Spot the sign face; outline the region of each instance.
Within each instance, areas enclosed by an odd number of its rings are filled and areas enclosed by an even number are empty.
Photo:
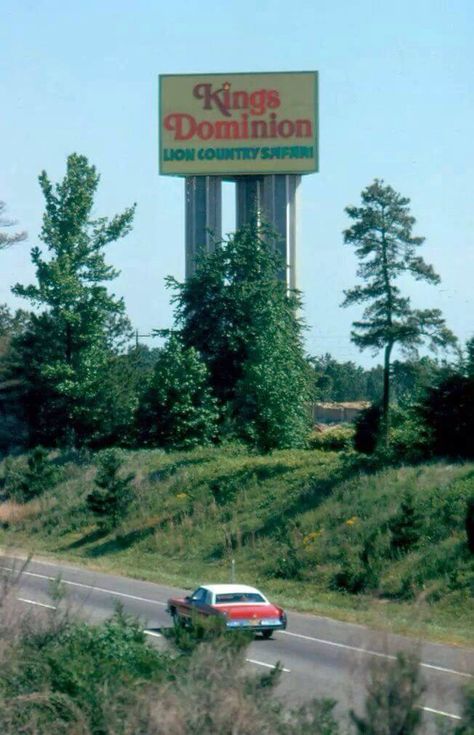
[[[266,174],[304,174],[318,171],[318,72],[284,72],[278,73],[160,75],[160,174],[181,176],[206,175],[232,176]]]

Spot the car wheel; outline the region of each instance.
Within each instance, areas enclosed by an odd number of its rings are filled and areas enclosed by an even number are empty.
[[[262,630],[262,635],[265,640],[267,640],[271,638],[273,634],[273,630],[264,630],[263,632]]]
[[[182,628],[184,625],[183,621],[177,612],[174,610],[171,614],[172,619],[174,627],[177,628]]]

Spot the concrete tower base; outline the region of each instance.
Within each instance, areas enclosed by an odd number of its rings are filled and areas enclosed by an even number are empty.
[[[276,248],[282,259],[283,265],[279,276],[291,290],[296,287],[297,193],[301,175],[266,175],[262,176],[236,176],[236,228],[256,222],[266,222],[277,233]],[[222,237],[221,209],[222,179],[216,176],[195,176],[185,178],[186,206],[186,224],[185,275],[187,279],[194,274],[199,253],[208,253],[214,250],[215,245]]]
[[[185,178],[185,274],[186,280],[194,274],[199,253],[205,254],[214,251],[215,243],[221,240],[222,236],[221,194],[222,186],[221,177],[211,176],[194,176]]]
[[[259,177],[244,176],[236,178],[236,208],[237,212],[236,221],[237,228],[256,221],[266,222],[277,234],[276,247],[286,267],[282,267],[280,275],[281,280],[285,280],[290,289],[296,288],[297,194],[301,176],[297,175],[267,175]]]

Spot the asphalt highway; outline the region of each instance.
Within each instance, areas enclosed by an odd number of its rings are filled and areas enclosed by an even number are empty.
[[[431,643],[375,631],[363,626],[345,623],[322,617],[289,611],[288,629],[274,634],[274,638],[266,641],[257,636],[247,651],[248,666],[257,669],[272,668],[279,661],[284,667],[278,694],[292,705],[315,696],[337,699],[340,712],[352,708],[361,712],[368,674],[373,661],[392,660],[398,651],[415,651],[419,656],[426,689],[423,704],[425,733],[437,733],[436,720],[453,724],[460,720],[461,688],[471,680],[474,673],[474,650]],[[50,595],[52,581],[60,577],[65,588],[68,602],[88,620],[96,622],[110,615],[119,601],[126,611],[139,617],[151,639],[160,646],[160,629],[171,625],[165,604],[169,597],[188,593],[183,590],[43,560],[30,560],[20,577],[15,593],[22,605],[49,609],[55,605]],[[24,562],[20,557],[0,556],[0,570],[5,574],[17,573]],[[197,585],[213,580],[196,580]]]

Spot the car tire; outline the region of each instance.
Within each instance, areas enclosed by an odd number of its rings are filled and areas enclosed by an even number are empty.
[[[184,627],[184,623],[182,619],[179,615],[176,610],[173,610],[171,614],[172,619],[174,627],[176,628],[180,628]]]
[[[270,639],[272,636],[274,631],[272,630],[263,630],[262,633],[263,638],[266,640]]]

